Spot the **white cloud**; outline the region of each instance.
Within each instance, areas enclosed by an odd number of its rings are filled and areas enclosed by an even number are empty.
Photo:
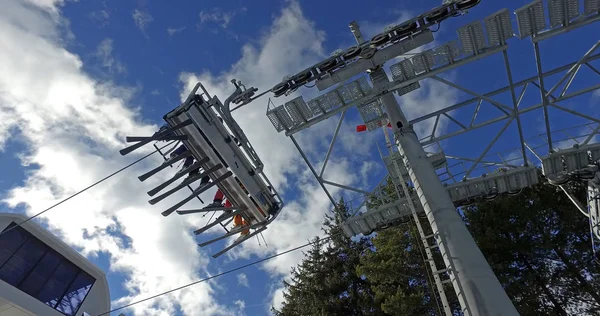
[[[238,300],[234,301],[234,303],[240,310],[244,310],[245,308],[245,301],[241,300]]]
[[[56,16],[59,12],[59,6],[61,6],[64,4],[64,0],[25,0],[25,2],[28,2],[39,7]]]
[[[237,275],[238,283],[238,285],[242,286],[250,288],[249,287],[249,282],[246,274],[245,273],[241,273]]]
[[[270,248],[259,247],[257,243],[250,241],[228,253],[229,259],[248,258],[253,254],[261,256],[286,250],[305,243],[316,235],[321,235],[320,227],[325,213],[331,210],[331,203],[306,167],[290,140],[276,131],[265,115],[266,99],[261,99],[234,112],[234,116],[265,163],[265,172],[276,188],[282,193],[294,196],[295,200],[289,200],[277,220],[263,233]],[[315,24],[304,16],[298,2],[292,1],[281,12],[257,45],[248,44],[243,46],[241,59],[224,72],[216,74],[206,71],[198,73],[184,73],[179,77],[183,83],[181,94],[182,100],[199,80],[208,91],[223,100],[233,91],[233,86],[229,83],[232,78],[240,79],[247,87],[258,87],[260,92],[269,89],[286,75],[294,74],[328,56],[324,48],[325,34],[316,28]],[[345,155],[333,155],[327,167],[326,179],[345,185],[360,185],[371,169],[368,162],[357,165],[346,158],[348,152],[356,153],[356,145],[361,144],[361,151],[369,152],[370,147],[365,145],[375,137],[373,133],[358,134],[345,132],[340,138]],[[427,109],[449,105],[452,95],[447,88],[439,84],[431,83],[415,94],[404,98],[402,106],[412,117]],[[338,118],[332,118],[300,133],[297,137],[298,141],[312,153],[318,152],[324,156]],[[282,278],[289,275],[290,268],[298,263],[303,256],[301,252],[294,252],[266,262],[262,267],[276,277]],[[270,292],[272,304],[277,307],[282,302],[281,278]],[[278,105],[300,94],[296,93],[291,96],[272,100]],[[356,122],[345,122],[344,130],[354,130]],[[329,188],[331,193],[337,197],[340,190]],[[361,171],[361,165],[363,172],[352,173],[347,171],[357,168]]]
[[[167,34],[168,32],[169,36],[172,36],[181,32],[185,30],[186,28],[187,27],[171,28],[171,27],[167,29]]]
[[[62,48],[56,21],[26,8],[15,0],[7,0],[6,6],[12,10],[0,12],[0,106],[0,144],[17,133],[28,149],[22,153],[23,162],[40,166],[28,174],[23,185],[10,191],[6,201],[11,207],[23,203],[29,215],[69,195],[131,161],[134,157],[121,158],[116,152],[124,146],[124,136],[150,134],[158,127],[142,124],[136,110],[127,106],[130,90],[99,82],[83,73],[81,59]],[[192,227],[198,226],[201,218],[172,216],[165,218],[158,214],[167,202],[151,207],[147,206],[145,192],[161,179],[152,179],[142,184],[134,177],[158,163],[158,158],[154,158],[115,178],[72,200],[42,217],[54,231],[63,235],[65,241],[80,248],[87,255],[103,252],[111,253],[111,270],[124,272],[128,277],[125,288],[129,296],[115,299],[114,307],[174,288],[206,275],[210,260],[200,251],[189,233]],[[257,243],[249,242],[229,253],[229,259],[270,254],[298,246],[319,234],[323,215],[331,209],[330,202],[316,183],[288,138],[276,132],[264,114],[265,98],[238,110],[234,115],[265,163],[265,172],[279,191],[295,197],[289,201],[277,220],[264,234],[270,248],[258,247]],[[228,80],[236,78],[263,91],[281,80],[284,75],[292,74],[326,57],[323,46],[325,35],[313,22],[305,18],[298,2],[289,2],[257,45],[249,44],[242,47],[242,59],[218,75],[207,72],[181,74],[182,87],[181,96],[186,96],[197,81],[201,81],[209,91],[224,100],[233,89]],[[209,283],[203,283],[133,307],[137,315],[173,314],[178,305],[186,315],[228,313],[232,310],[215,303],[216,288]],[[359,173],[349,173],[356,165],[343,156],[334,155],[328,166],[327,178],[341,184],[356,184],[364,181]],[[295,252],[267,262],[262,267],[278,279],[289,275],[289,271],[303,256],[301,252]],[[335,120],[329,120],[297,136],[302,144],[327,144],[335,126]],[[437,85],[427,92],[413,99],[414,106],[420,106],[430,98],[438,103],[445,94],[436,91]],[[119,238],[106,232],[117,227],[132,240],[128,249]],[[276,278],[271,300],[277,307],[281,301],[281,281]],[[341,140],[350,148],[360,140],[347,136]],[[150,20],[140,12],[143,23],[135,22],[143,32]],[[207,201],[214,190],[203,195]],[[82,239],[84,229],[91,237]],[[326,146],[318,145],[315,149],[326,150]],[[336,197],[340,190],[330,190]],[[32,91],[31,86],[41,87]]]
[[[135,9],[132,14],[132,17],[137,27],[147,36],[146,34],[146,30],[149,24],[154,21],[153,17],[151,16],[149,12],[140,10],[139,9]]]
[[[32,215],[81,189],[133,160],[136,157],[122,157],[116,152],[124,146],[124,136],[151,134],[158,126],[142,124],[136,110],[127,106],[131,90],[96,81],[83,72],[81,59],[63,48],[57,20],[16,0],[5,0],[0,15],[0,123],[0,144],[10,137],[24,145],[26,149],[17,153],[25,165],[38,166],[26,174],[23,184],[6,192],[3,202],[10,207],[23,206],[28,216]],[[145,191],[161,179],[153,179],[146,185],[134,178],[160,161],[154,157],[77,197],[40,217],[52,231],[58,234],[68,243],[80,249],[84,255],[93,256],[101,252],[110,254],[110,270],[123,272],[127,278],[123,285],[128,295],[122,298],[114,297],[113,308],[171,289],[206,276],[209,263],[207,256],[199,250],[190,232],[194,220],[175,217],[165,218],[158,213],[164,205],[148,207]],[[207,315],[232,313],[231,308],[220,306],[213,297],[217,294],[210,283],[203,283],[132,307],[136,315],[173,315],[178,307],[187,315]],[[131,240],[128,248],[117,235],[107,232],[118,228]],[[56,7],[47,7],[48,11],[59,12]],[[47,2],[47,6],[61,2]]]
[[[97,23],[98,23],[101,28],[104,27],[108,26],[110,22],[111,13],[111,9],[108,8],[106,1],[102,1],[103,9],[93,11],[89,14],[89,18]]]
[[[121,74],[126,72],[126,67],[118,60],[113,56],[113,40],[108,38],[101,41],[98,46],[96,52],[96,57],[102,62],[102,66],[106,68],[111,73],[117,73]]]
[[[410,19],[415,15],[408,11],[398,11],[398,17],[389,21],[359,21],[358,23],[360,27],[361,32],[365,40],[370,40],[374,36],[384,31],[385,28],[391,25],[397,25]]]
[[[235,11],[231,11],[227,12],[219,8],[214,8],[210,10],[203,10],[199,13],[200,23],[198,24],[202,25],[211,22],[217,24],[223,28],[227,28],[232,19],[240,12],[246,12],[247,8],[243,7],[240,9]]]
[[[157,89],[151,91],[151,95],[157,96],[161,94],[161,92]]]

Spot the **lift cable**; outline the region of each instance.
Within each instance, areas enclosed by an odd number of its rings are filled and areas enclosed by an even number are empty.
[[[121,310],[146,301],[151,300],[164,295],[201,283],[208,281],[227,274],[232,273],[263,262],[273,259],[282,255],[290,253],[301,249],[314,244],[318,242],[326,241],[337,235],[342,234],[342,232],[339,232],[332,235],[325,237],[319,238],[317,242],[317,240],[309,242],[300,246],[295,247],[287,250],[241,266],[225,271],[203,279],[198,280],[176,288],[139,300],[117,308],[111,310],[98,315],[96,316],[102,316],[116,311]],[[409,278],[413,278],[414,276],[398,273],[399,275],[404,276]]]
[[[221,276],[255,265],[275,258],[279,256],[293,252],[311,245],[318,241],[312,241],[300,246],[281,252],[275,254],[256,261],[225,271],[187,284],[152,296],[142,299],[97,315],[98,316],[106,315],[119,310],[130,307],[137,304],[174,292],[197,284],[202,283]],[[333,236],[330,236],[319,239],[319,242],[330,239]]]
[[[17,224],[2,232],[0,232],[0,236],[11,231],[12,230],[35,218],[52,209],[75,197],[80,194],[103,182],[136,164],[152,155],[159,151],[157,150],[152,152],[131,163],[128,165],[118,170],[98,181],[68,197],[38,213]],[[160,148],[160,150],[174,143],[174,140]]]

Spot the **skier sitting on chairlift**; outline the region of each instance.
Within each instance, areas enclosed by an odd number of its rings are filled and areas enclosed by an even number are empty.
[[[170,154],[170,156],[169,160],[174,159],[180,155],[183,154],[188,151],[187,147],[183,144],[180,146]],[[195,159],[193,156],[188,156],[185,160],[182,167],[177,173],[180,173],[187,168],[192,165]],[[200,173],[201,166],[189,172],[187,179],[191,177]],[[207,175],[201,179],[200,185],[202,185],[206,184],[210,181],[210,177]]]
[[[169,127],[169,125],[167,124],[165,124],[161,126],[158,131],[156,131],[153,135],[153,137],[162,132],[168,129]],[[174,132],[170,132],[169,134],[163,136],[163,137],[167,137],[175,135]],[[158,141],[165,141],[167,140],[161,139]]]
[[[229,208],[233,207],[231,203],[230,203],[228,199],[226,200],[224,206],[222,203],[225,196],[219,188],[215,194],[215,195],[212,203],[205,207],[205,209],[212,208],[224,207]],[[234,224],[233,229],[239,227],[250,226],[243,218],[239,213],[233,217]],[[244,229],[240,234],[240,239],[249,234],[249,229]],[[216,219],[218,220],[231,213],[231,210],[227,210]]]

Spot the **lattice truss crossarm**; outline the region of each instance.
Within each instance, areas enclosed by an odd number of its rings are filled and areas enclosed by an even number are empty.
[[[458,39],[407,58],[391,66],[392,82],[376,89],[363,77],[339,86],[324,94],[307,102],[302,97],[298,97],[280,106],[274,106],[270,99],[267,114],[278,131],[283,131],[293,139],[294,134],[341,113],[334,135],[320,172],[315,170],[297,145],[313,173],[333,203],[334,199],[324,186],[328,185],[363,194],[368,190],[341,185],[322,177],[342,121],[348,108],[356,106],[369,131],[380,128],[387,117],[379,98],[390,92],[403,95],[420,88],[420,82],[427,80],[436,81],[471,97],[457,103],[413,119],[409,123],[414,126],[429,120],[434,120],[433,128],[429,134],[420,136],[423,146],[439,145],[446,140],[479,129],[500,123],[501,127],[476,158],[467,158],[449,155],[448,160],[459,160],[465,171],[451,172],[452,166],[444,165],[445,170],[440,175],[448,185],[449,191],[465,191],[467,181],[476,182],[471,175],[477,173],[488,177],[486,190],[483,184],[473,185],[468,193],[460,201],[455,199],[457,205],[470,202],[477,196],[494,196],[504,193],[514,193],[537,182],[536,168],[529,155],[542,156],[555,152],[555,147],[566,139],[552,139],[555,135],[568,132],[561,130],[553,130],[550,124],[548,107],[586,119],[590,124],[584,125],[589,133],[575,137],[571,135],[567,138],[586,145],[594,138],[600,128],[600,118],[573,109],[566,103],[573,99],[600,89],[598,81],[588,80],[588,86],[573,89],[571,85],[583,67],[600,76],[600,72],[593,64],[600,56],[597,50],[600,45],[599,40],[580,58],[557,68],[543,71],[539,42],[598,21],[597,4],[587,1],[582,11],[570,1],[553,0],[549,5],[550,29],[547,22],[539,20],[545,16],[544,7],[537,1],[515,11],[519,39],[531,37],[533,42],[537,74],[515,82],[509,59],[509,43],[514,36],[509,10],[503,9],[480,21],[473,22],[458,29]],[[485,58],[496,58],[499,54],[506,70],[507,86],[490,92],[480,93],[444,78],[442,74]],[[523,131],[523,116],[537,110],[544,116],[546,149],[529,145]],[[518,140],[515,150],[519,153],[520,159],[507,159],[498,153],[489,153],[496,143],[512,125],[517,128]],[[403,39],[385,49],[391,49],[395,44],[397,53],[430,42],[429,33],[425,32]],[[351,68],[317,79],[317,86],[321,89],[343,80],[343,71],[356,71]],[[481,122],[476,121],[480,113],[490,106],[501,114]],[[531,105],[531,100],[523,101],[528,89],[538,90],[541,102]],[[455,116],[475,104],[475,108],[466,119]],[[507,92],[511,94],[511,102],[500,102],[495,97]],[[440,123],[442,119],[458,128],[443,130]],[[561,75],[561,80],[546,88],[550,78]],[[371,59],[372,64],[384,63],[381,59]],[[486,169],[482,174],[482,166]]]
[[[543,64],[540,43],[600,20],[600,0],[584,0],[582,9],[578,0],[537,0],[515,11],[516,29],[508,9],[501,10],[480,21],[474,21],[458,29],[458,39],[405,58],[389,67],[392,80],[381,70],[385,62],[433,41],[433,33],[416,19],[400,28],[390,28],[370,41],[370,51],[364,52],[365,42],[356,23],[350,25],[358,45],[340,56],[336,55],[275,87],[273,93],[278,97],[292,90],[291,85],[302,85],[310,77],[323,94],[308,101],[298,97],[278,106],[269,101],[267,115],[277,131],[289,136],[332,203],[336,202],[326,187],[335,187],[362,195],[364,199],[356,210],[367,210],[352,215],[344,221],[343,228],[348,236],[366,234],[400,223],[424,210],[434,232],[442,236],[437,241],[464,315],[473,315],[473,308],[492,308],[512,315],[516,312],[498,282],[494,282],[493,274],[483,258],[473,250],[478,248],[451,207],[467,205],[479,199],[492,199],[503,194],[515,194],[542,181],[561,186],[567,181],[584,180],[594,185],[598,181],[599,145],[596,139],[600,126],[599,115],[576,109],[573,102],[600,89],[598,67],[593,64],[600,58],[597,49],[600,43],[595,41],[582,56],[565,65],[548,70]],[[407,173],[420,197],[416,202],[412,194],[399,195],[391,201],[377,191],[347,186],[323,179],[323,173],[342,122],[350,107],[357,107],[366,131],[387,130],[388,119],[397,139],[398,151],[381,156],[394,187],[406,187]],[[400,97],[421,88],[426,81],[432,81],[455,90],[465,98],[457,103],[418,117],[407,120],[392,93]],[[447,72],[499,57],[506,75],[507,84],[502,88],[483,93],[448,79]],[[320,172],[310,162],[293,135],[339,114],[340,118]],[[535,74],[525,79],[511,66],[509,57],[514,45],[523,45],[529,38],[533,47],[533,62]],[[449,141],[475,130],[483,137],[469,142],[476,151],[475,158],[453,153]],[[586,121],[575,128],[567,128],[550,119],[554,112]],[[531,136],[531,114],[537,114],[542,120],[543,133]],[[428,121],[433,121],[433,128],[415,140],[413,131]],[[598,206],[588,213],[591,231],[598,230]],[[575,85],[583,68],[595,76],[584,79],[585,85]],[[485,299],[474,294],[472,282],[476,282],[478,293],[486,292]],[[589,189],[589,200],[593,202],[598,195],[595,189]],[[481,131],[497,125],[498,129],[490,134]],[[490,118],[480,119],[493,109],[497,114]],[[368,69],[370,79],[356,76]],[[513,148],[498,150],[508,143],[514,144]],[[528,97],[528,90],[537,94],[535,99]],[[511,96],[498,100],[505,92]],[[585,213],[581,202],[577,209]]]

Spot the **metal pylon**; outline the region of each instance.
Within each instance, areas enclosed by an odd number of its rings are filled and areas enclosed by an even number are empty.
[[[426,236],[418,216],[409,190],[401,170],[398,165],[397,160],[393,160],[393,164],[396,171],[400,178],[400,183],[405,196],[408,201],[412,216],[418,231],[420,239],[423,244],[427,259],[426,260],[430,267],[430,269],[445,315],[452,315],[452,311],[446,296],[443,284],[452,282],[449,279],[442,281],[440,275],[441,274],[447,271],[447,269],[438,270],[437,266],[433,257],[432,249],[437,247],[434,239],[434,245],[430,246],[428,240],[430,238],[436,236],[437,232],[436,230],[430,235]],[[390,155],[393,153],[392,144],[385,124],[382,128],[384,132],[387,147]],[[397,185],[392,181],[398,198],[401,199],[402,195]]]

